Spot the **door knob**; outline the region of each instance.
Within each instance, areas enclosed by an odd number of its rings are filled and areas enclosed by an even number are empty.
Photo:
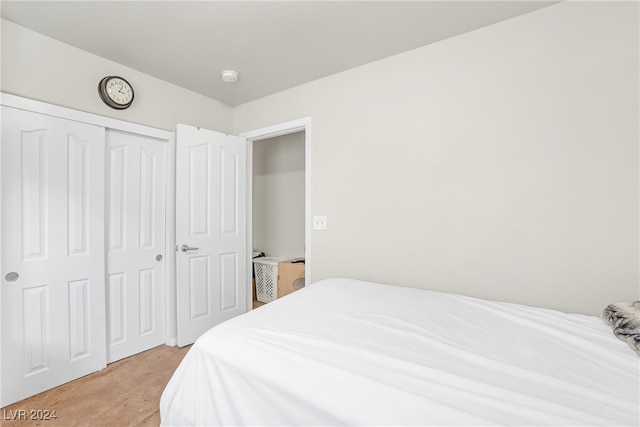
[[[7,282],[14,282],[18,280],[19,276],[20,275],[16,272],[10,272],[6,274],[5,278]]]
[[[188,245],[184,244],[181,247],[181,251],[186,253],[188,251],[192,251],[197,250],[200,248],[194,247],[189,247]]]

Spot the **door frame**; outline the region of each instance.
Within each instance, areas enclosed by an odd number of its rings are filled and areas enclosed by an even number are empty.
[[[312,283],[312,262],[311,264],[312,244],[311,189],[312,173],[311,169],[312,161],[312,121],[311,116],[299,119],[293,120],[246,132],[239,135],[247,140],[247,247],[247,278],[251,278],[253,266],[252,258],[253,236],[252,230],[253,214],[253,143],[260,141],[301,131],[305,131],[305,252],[305,282],[308,284]],[[247,296],[247,311],[252,310],[252,281],[247,280],[248,291]]]
[[[167,130],[130,122],[123,120],[99,115],[6,93],[0,91],[0,105],[47,115],[121,131],[142,135],[158,139],[167,144],[166,167],[165,224],[165,273],[166,277],[164,290],[165,300],[165,344],[170,345],[176,345],[175,322],[175,222],[175,139],[174,132]],[[0,196],[0,213],[2,199]],[[2,267],[0,257],[0,272]],[[0,305],[2,296],[0,291]],[[2,363],[0,359],[0,369]]]

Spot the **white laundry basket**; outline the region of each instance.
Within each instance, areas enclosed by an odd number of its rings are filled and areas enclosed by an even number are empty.
[[[284,258],[268,257],[261,257],[253,259],[256,283],[256,297],[258,301],[266,303],[273,301],[277,298],[277,296],[278,263],[285,260]]]

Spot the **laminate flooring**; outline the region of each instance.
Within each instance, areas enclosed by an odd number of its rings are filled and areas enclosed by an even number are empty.
[[[156,426],[160,425],[159,404],[160,396],[171,376],[190,347],[178,348],[163,345],[110,364],[103,370],[44,392],[32,397],[0,409],[0,423],[1,427],[52,426],[116,426],[120,427],[135,426]],[[48,414],[50,419],[36,419],[43,418]],[[55,418],[50,417],[55,413]]]

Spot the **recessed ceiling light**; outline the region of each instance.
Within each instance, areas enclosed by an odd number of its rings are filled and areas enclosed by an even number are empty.
[[[223,81],[229,83],[236,82],[238,79],[238,74],[236,71],[232,70],[223,70],[221,73],[221,77]]]

